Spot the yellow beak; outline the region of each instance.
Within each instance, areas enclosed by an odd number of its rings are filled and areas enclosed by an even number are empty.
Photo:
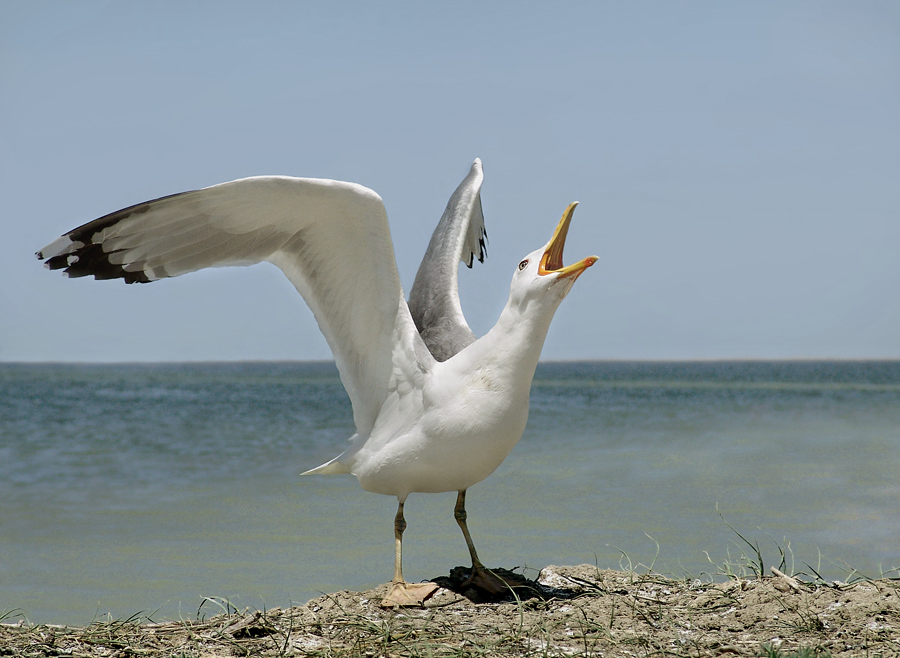
[[[552,273],[556,274],[560,277],[572,277],[576,279],[585,270],[597,261],[599,257],[591,256],[569,266],[563,268],[563,250],[571,219],[578,202],[573,202],[567,208],[563,214],[548,245],[540,261],[538,273],[542,276]]]

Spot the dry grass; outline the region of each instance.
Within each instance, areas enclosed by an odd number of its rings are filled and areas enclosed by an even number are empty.
[[[377,605],[386,588],[363,593],[338,592],[292,608],[237,612],[226,601],[218,601],[222,614],[194,620],[156,623],[136,618],[98,622],[82,629],[5,622],[0,628],[0,655],[121,658],[132,656],[179,658],[217,656],[307,656],[368,658],[378,656],[699,656],[736,655],[781,657],[792,656],[900,656],[900,603],[897,578],[833,584],[784,575],[761,578],[734,577],[723,583],[665,577],[650,571],[612,571],[585,565],[577,567],[547,567],[540,580],[549,588],[550,597],[481,605],[444,590],[423,609],[383,610]]]

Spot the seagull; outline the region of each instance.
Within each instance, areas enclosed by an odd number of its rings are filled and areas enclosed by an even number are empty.
[[[578,277],[598,259],[594,255],[564,267],[563,248],[577,201],[566,208],[549,242],[521,259],[514,269],[508,301],[493,329],[477,340],[463,316],[458,293],[458,266],[484,260],[486,234],[481,203],[482,163],[477,158],[449,201],[429,243],[407,301],[400,283],[384,202],[374,191],[354,183],[320,179],[272,176],[246,178],[144,202],[106,215],[70,231],[35,254],[51,270],[63,269],[67,277],[121,278],[127,283],[147,283],[207,268],[269,262],[280,268],[308,304],[333,353],[342,383],[351,401],[356,431],[343,454],[303,474],[353,474],[365,490],[396,497],[394,578],[382,604],[386,607],[422,605],[438,588],[435,583],[406,583],[402,573],[402,537],[405,529],[404,504],[410,493],[458,492],[454,513],[473,561],[468,581],[491,592],[500,593],[509,585],[482,565],[468,529],[465,505],[466,489],[490,476],[520,440],[527,422],[531,383],[552,318]]]

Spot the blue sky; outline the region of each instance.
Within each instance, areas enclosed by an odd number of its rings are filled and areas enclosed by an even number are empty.
[[[0,6],[0,223],[4,240],[0,294],[0,361],[88,361],[290,359],[331,358],[309,312],[286,279],[272,266],[212,270],[144,286],[63,278],[42,268],[33,252],[74,226],[140,201],[250,175],[279,174],[348,180],[370,186],[382,196],[388,209],[401,277],[408,290],[430,234],[449,196],[476,156],[485,161],[483,203],[490,240],[488,261],[461,275],[461,295],[468,320],[478,335],[488,330],[505,302],[510,278],[520,257],[545,243],[567,203],[579,199],[565,262],[596,253],[601,260],[579,280],[555,318],[543,358],[900,358],[900,8],[891,2],[619,3],[89,3],[3,2]]]

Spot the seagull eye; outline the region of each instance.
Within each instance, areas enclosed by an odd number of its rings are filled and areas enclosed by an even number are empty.
[[[518,266],[518,270],[524,270],[527,266],[529,262],[528,259],[524,259],[526,260],[521,261]]]

